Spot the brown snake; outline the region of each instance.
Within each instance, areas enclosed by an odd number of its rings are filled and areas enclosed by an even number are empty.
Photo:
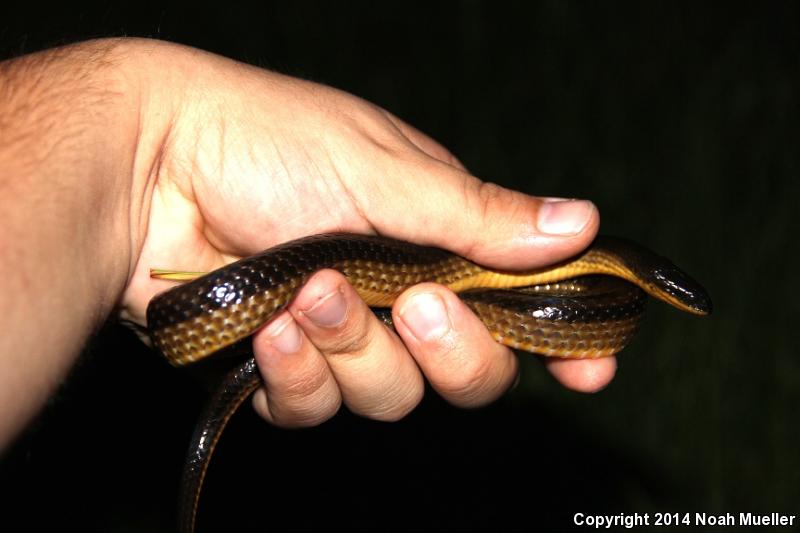
[[[180,366],[198,361],[247,338],[285,307],[315,271],[331,268],[341,271],[369,306],[389,308],[400,293],[419,282],[437,282],[454,290],[477,315],[497,341],[513,348],[548,356],[567,358],[595,358],[613,355],[628,345],[643,315],[647,294],[692,314],[703,315],[711,313],[711,301],[705,290],[670,261],[632,242],[610,237],[598,237],[588,249],[572,259],[548,267],[518,272],[487,269],[449,252],[381,237],[344,234],[325,234],[295,240],[238,261],[153,297],[147,309],[148,328],[154,344],[173,365]],[[180,505],[180,532],[193,532],[202,482],[213,450],[226,424],[241,403],[262,383],[251,354],[228,374],[211,399],[196,428],[185,464]],[[153,276],[179,280],[179,273],[161,271]]]

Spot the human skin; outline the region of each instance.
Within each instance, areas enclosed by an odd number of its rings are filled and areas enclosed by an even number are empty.
[[[444,248],[491,267],[519,270],[548,264],[575,254],[592,242],[600,220],[592,202],[534,198],[472,177],[443,146],[382,109],[336,89],[280,75],[191,48],[154,40],[115,39],[85,42],[0,63],[0,285],[4,332],[0,338],[0,450],[7,446],[56,389],[91,334],[112,315],[144,326],[148,300],[171,283],[149,278],[150,267],[206,271],[299,236],[334,231],[381,235]],[[492,402],[515,382],[518,361],[510,350],[494,342],[478,319],[447,288],[423,283],[404,292],[393,307],[396,334],[380,324],[339,272],[325,270],[313,276],[288,308],[254,336],[253,348],[266,385],[254,395],[253,406],[267,420],[283,427],[314,426],[333,416],[343,403],[353,412],[378,420],[398,420],[419,404],[426,381],[454,406],[472,407]],[[602,389],[615,375],[615,358],[592,361],[547,361],[548,370],[568,388],[587,392]]]

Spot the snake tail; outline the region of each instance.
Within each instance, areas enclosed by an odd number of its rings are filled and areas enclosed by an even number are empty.
[[[239,407],[261,384],[261,377],[253,357],[231,369],[219,385],[207,403],[192,436],[184,465],[179,500],[178,532],[183,533],[194,533],[195,524],[202,485],[214,450],[228,422]]]

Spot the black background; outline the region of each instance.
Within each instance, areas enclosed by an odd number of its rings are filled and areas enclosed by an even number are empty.
[[[678,3],[322,2],[298,1],[253,5],[162,2],[8,6],[0,7],[0,53],[4,58],[86,38],[119,35],[154,37],[192,45],[247,62],[339,87],[379,104],[443,142],[479,177],[534,194],[592,198],[602,211],[602,232],[632,237],[668,256],[705,284],[715,300],[715,315],[699,320],[653,304],[641,334],[621,356],[619,375],[607,390],[593,397],[565,391],[548,377],[534,357],[523,355],[521,386],[493,406],[472,412],[454,409],[429,392],[420,408],[398,424],[374,423],[343,412],[320,428],[283,431],[259,422],[248,408],[238,415],[218,448],[201,505],[200,530],[316,530],[333,526],[356,530],[567,530],[575,513],[686,512],[797,512],[800,493],[798,310],[796,289],[798,178],[798,12],[794,3],[734,4]],[[182,456],[204,393],[191,378],[169,367],[113,323],[93,340],[68,381],[39,418],[0,463],[0,520],[26,524],[13,530],[75,527],[82,531],[170,531]]]

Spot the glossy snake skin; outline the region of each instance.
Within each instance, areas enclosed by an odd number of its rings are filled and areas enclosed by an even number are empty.
[[[155,347],[173,364],[180,367],[206,358],[248,337],[285,307],[313,273],[326,267],[341,271],[371,307],[389,307],[398,295],[413,284],[430,281],[449,286],[477,314],[497,341],[513,348],[552,357],[591,358],[610,356],[622,350],[631,340],[643,316],[647,294],[687,312],[700,315],[711,312],[711,301],[704,289],[670,261],[632,242],[610,237],[598,237],[588,249],[574,258],[549,267],[520,272],[488,270],[466,259],[437,248],[424,247],[382,237],[345,234],[325,234],[294,240],[241,260],[155,296],[147,309],[148,328]],[[213,450],[230,416],[261,382],[251,355],[231,371],[211,399],[195,431],[185,465],[180,506],[179,528],[183,533],[193,532],[202,482]]]

